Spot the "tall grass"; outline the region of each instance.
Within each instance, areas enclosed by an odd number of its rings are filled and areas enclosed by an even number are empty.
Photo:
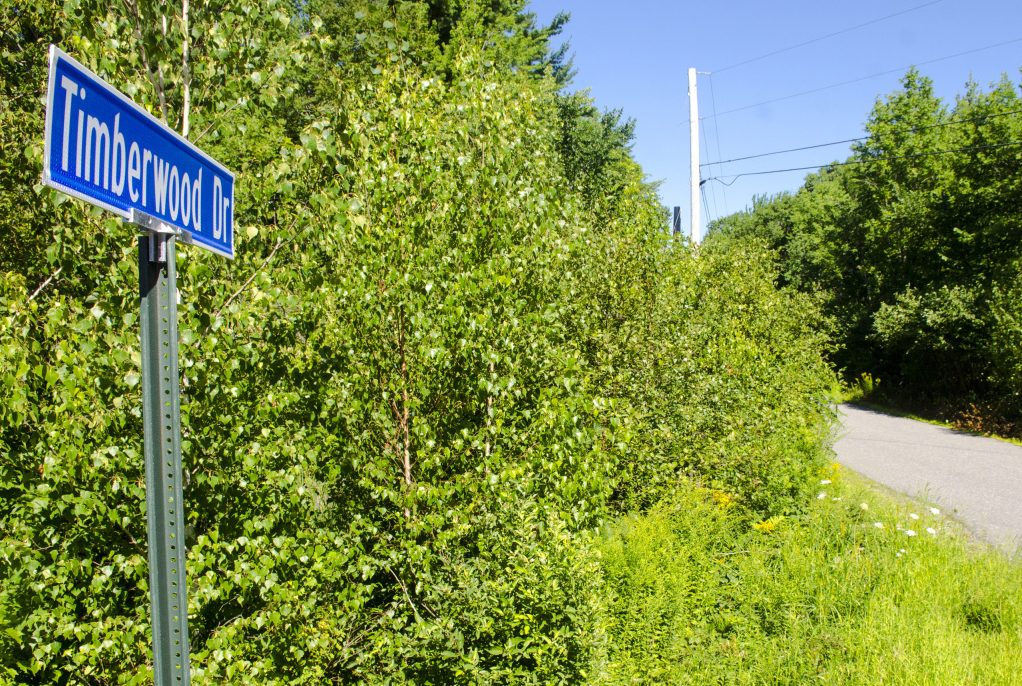
[[[611,609],[606,662],[599,667],[606,684],[794,684],[999,685],[1022,684],[1022,565],[968,540],[953,522],[924,506],[892,499],[858,478],[833,467],[821,478],[820,495],[804,516],[750,523],[723,498],[693,487],[684,488],[672,501],[643,515],[622,518],[604,531],[601,545]]]

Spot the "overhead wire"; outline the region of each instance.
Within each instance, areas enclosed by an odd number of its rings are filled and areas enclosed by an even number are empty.
[[[703,205],[707,211],[706,225],[709,226],[715,219],[712,213],[711,213],[707,204],[705,185],[700,185],[700,192],[702,197]]]
[[[762,60],[786,52],[809,45],[868,26],[940,3],[945,0],[933,0],[910,8],[837,31],[806,41],[782,48],[748,59],[724,67],[715,71],[715,73],[720,73]]]
[[[711,194],[713,202],[714,213],[719,215],[716,192],[715,191],[715,186],[711,186]],[[706,130],[705,127],[700,127],[700,132],[702,136],[703,142],[703,147],[707,150],[709,150],[709,144],[707,140]],[[704,204],[705,206],[705,199]]]
[[[714,116],[714,136],[716,143],[718,159],[722,157],[720,141],[719,123],[716,119],[716,105],[712,73],[708,77],[710,88],[711,102],[711,106]],[[725,213],[730,214],[727,198],[726,189],[721,186],[721,192],[724,205]],[[718,165],[718,173],[723,173],[723,167]]]
[[[701,167],[719,165],[771,156],[820,148],[869,140],[870,136],[859,137],[817,144],[762,153],[712,162],[702,163]],[[922,131],[950,126],[980,123],[992,119],[1019,114],[1022,114],[1022,108],[1009,111],[991,114],[978,118],[961,119],[929,125],[896,129],[893,133],[916,133]]]
[[[935,156],[1009,147],[1022,147],[1022,141],[1013,141],[1006,143],[967,147],[895,156],[882,156],[858,160],[849,160],[842,162],[832,162],[809,166],[741,173],[733,176],[730,182],[724,181],[722,177],[709,177],[704,181],[716,181],[726,186],[732,186],[739,178],[753,176],[820,169],[826,167],[833,167],[868,164],[884,161],[914,159],[931,156]]]
[[[703,179],[700,184],[704,205],[708,204],[703,186],[707,181],[716,181],[724,187],[730,187],[741,177],[820,169],[824,167],[832,167],[867,164],[880,161],[906,159],[953,154],[1008,147],[1022,146],[1022,141],[1014,141],[1009,143],[967,147],[898,156],[891,156],[827,163],[809,166],[741,173],[733,176],[729,182],[724,180],[722,165],[733,162],[868,140],[866,136],[724,160],[720,160],[719,117],[765,105],[796,98],[939,62],[1022,42],[1022,37],[1012,39],[923,61],[910,65],[839,82],[719,112],[716,107],[712,76],[739,67],[846,33],[937,4],[944,0],[932,0],[916,6],[793,45],[778,49],[762,55],[735,63],[709,73],[711,94],[713,105],[712,119],[717,143],[718,161],[703,163],[700,168],[718,166],[719,174]],[[909,129],[915,131],[960,124],[974,123],[988,119],[1018,113],[1019,111],[992,114],[979,120],[974,119],[962,120]],[[709,148],[704,127],[703,132],[704,145]],[[727,195],[722,187],[722,194]]]
[[[812,89],[774,98],[716,113],[715,118],[765,105],[796,98],[843,86],[852,84],[895,73],[903,72],[909,69],[1005,46],[1022,42],[1022,37],[1009,40],[940,57],[897,68],[827,85]]]
[[[789,153],[821,148],[866,140],[870,137],[853,138],[836,141],[775,151],[762,153],[719,161],[710,163],[705,163],[705,166],[720,165],[741,161],[766,157]]]

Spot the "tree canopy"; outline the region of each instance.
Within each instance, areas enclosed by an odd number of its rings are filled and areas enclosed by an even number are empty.
[[[931,81],[914,70],[907,73],[899,90],[876,102],[866,124],[868,139],[855,145],[850,159],[810,175],[799,191],[758,202],[751,210],[721,220],[713,227],[717,237],[756,236],[777,251],[785,281],[805,292],[818,293],[836,332],[838,345],[832,359],[850,378],[869,372],[909,397],[933,396],[953,398],[960,407],[972,402],[987,402],[995,413],[1017,416],[1021,409],[1018,343],[1019,300],[1007,294],[1018,294],[1022,253],[1022,91],[1006,77],[985,89],[971,82],[951,106],[935,97]]]

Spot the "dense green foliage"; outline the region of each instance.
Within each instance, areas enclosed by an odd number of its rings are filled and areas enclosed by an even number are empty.
[[[1019,285],[1022,281],[1022,91],[1005,78],[985,91],[972,83],[950,108],[934,95],[931,82],[914,71],[905,76],[902,89],[877,102],[866,125],[868,139],[855,145],[851,159],[809,176],[800,191],[757,202],[752,210],[720,220],[713,230],[717,238],[755,235],[778,252],[785,281],[805,292],[818,294],[840,342],[833,361],[853,379],[865,371],[881,378],[886,387],[909,395],[957,397],[959,405],[976,400],[986,401],[1002,414],[1018,416],[1022,409],[1020,311]]]
[[[664,234],[665,212],[629,154],[630,124],[596,110],[584,95],[559,92],[568,64],[547,42],[560,26],[538,27],[519,1],[262,3],[258,9],[225,2],[193,3],[189,12],[156,3],[16,0],[0,8],[3,69],[0,73],[0,244],[0,579],[0,678],[20,684],[151,682],[135,250],[128,226],[39,185],[46,49],[53,40],[236,171],[238,258],[232,262],[188,248],[178,250],[190,622],[194,683],[598,683],[608,653],[606,604],[596,531],[618,511],[654,504],[688,478],[702,483],[755,519],[799,510],[824,452],[828,379],[807,298],[775,287],[769,259],[750,247],[694,254]]]
[[[1022,567],[998,552],[977,549],[951,520],[920,505],[894,501],[852,475],[828,469],[817,500],[802,516],[768,519],[751,528],[703,492],[680,488],[675,498],[640,516],[627,517],[604,529],[601,545],[611,603],[605,683],[768,685],[816,683],[869,686],[878,684],[1008,686],[1018,683],[1018,653],[1022,632]]]

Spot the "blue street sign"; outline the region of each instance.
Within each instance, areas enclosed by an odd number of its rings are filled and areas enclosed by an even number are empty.
[[[232,173],[58,48],[51,45],[46,113],[43,182],[55,188],[137,222],[143,214],[182,230],[181,238],[226,257],[234,258],[233,202],[234,178]]]

